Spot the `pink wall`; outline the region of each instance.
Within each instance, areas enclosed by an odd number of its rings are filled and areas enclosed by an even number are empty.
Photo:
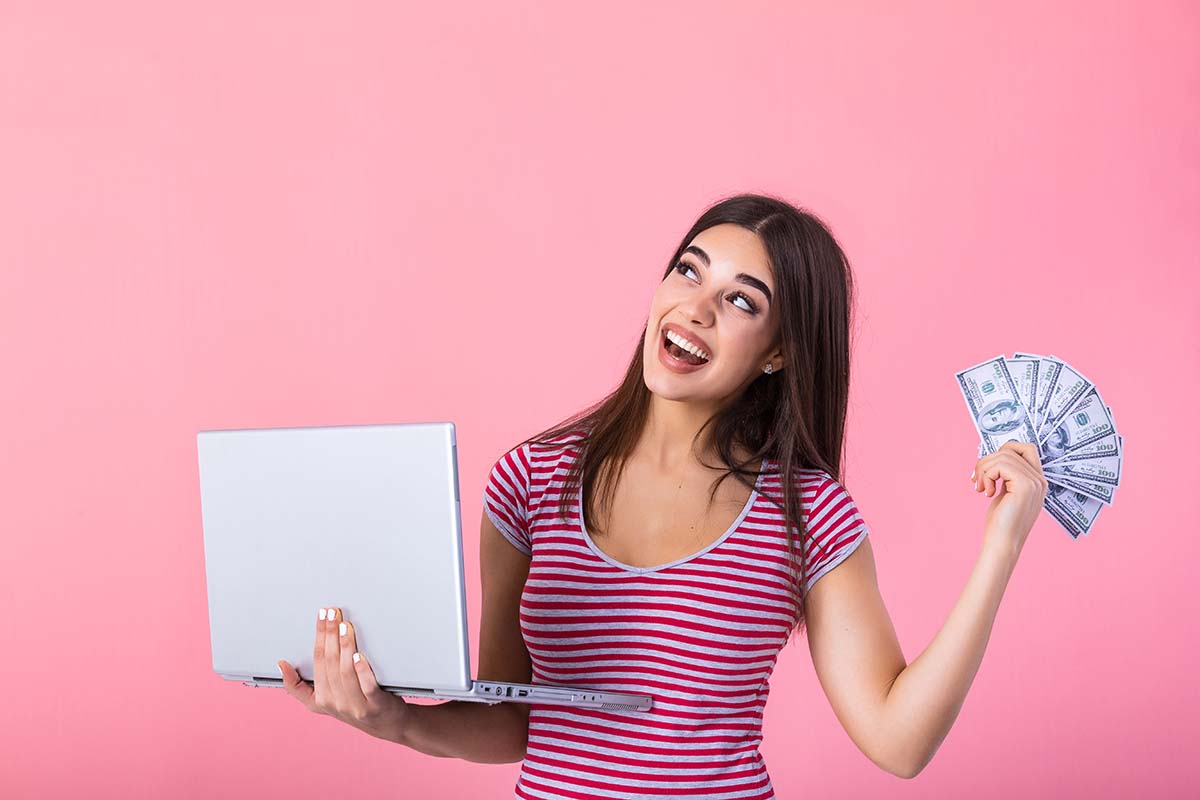
[[[208,4],[7,2],[0,18],[0,431],[0,606],[7,617],[0,741],[0,791],[6,797],[509,797],[519,765],[486,766],[424,756],[308,713],[281,692],[224,682],[211,672],[195,441],[197,429],[453,419],[459,426],[472,623],[479,619],[476,538],[485,470],[504,447],[601,397],[620,376],[671,248],[707,202],[742,189],[780,193],[826,217],[849,252],[861,290],[846,481],[871,526],[883,593],[910,661],[929,643],[958,597],[978,552],[986,503],[967,483],[977,442],[952,373],[1002,351],[1055,352],[1097,380],[1125,438],[1125,483],[1089,538],[1075,542],[1043,514],[1008,589],[984,663],[955,727],[931,765],[912,783],[884,774],[857,751],[832,714],[803,643],[784,649],[772,686],[763,752],[780,797],[1073,797],[1178,796],[1200,778],[1184,742],[1197,739],[1197,509],[1195,478],[1200,233],[1200,13],[1194,3],[918,4],[677,3],[582,6],[507,4]],[[585,348],[561,334],[591,328]]]

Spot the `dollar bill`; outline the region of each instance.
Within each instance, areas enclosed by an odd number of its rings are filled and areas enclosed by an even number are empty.
[[[1054,461],[1077,450],[1116,433],[1115,427],[1107,408],[1096,389],[1092,387],[1082,399],[1076,401],[1069,414],[1053,416],[1039,442],[1039,448],[1043,461]]]
[[[1043,473],[1047,481],[1062,487],[1072,489],[1077,492],[1099,501],[1105,505],[1111,505],[1115,487],[1081,480],[1065,475],[1044,470]]]
[[[1006,358],[1005,363],[1015,386],[1019,397],[1029,416],[1032,427],[1037,432],[1038,424],[1032,413],[1034,400],[1037,394],[1038,380],[1041,362],[1038,358]]]
[[[1054,372],[1054,377],[1045,393],[1044,405],[1039,410],[1039,418],[1038,439],[1039,443],[1047,437],[1075,407],[1083,401],[1094,388],[1094,384],[1069,365],[1057,359],[1048,359],[1053,363],[1060,365]]]
[[[956,373],[956,378],[986,452],[995,452],[1007,441],[1037,442],[1036,432],[1007,366],[1006,358],[1002,354]]]
[[[1057,458],[1043,460],[1043,467],[1048,468],[1062,464],[1097,459],[1101,460],[1113,456],[1122,456],[1122,446],[1123,438],[1118,434],[1112,434],[1073,450],[1067,454]]]
[[[1017,352],[1014,357],[1026,359],[1037,359],[1039,363],[1039,378],[1033,403],[1030,410],[1035,423],[1035,430],[1041,427],[1045,408],[1049,400],[1049,393],[1064,363],[1051,356]]]
[[[1082,535],[1086,536],[1090,531],[1104,506],[1100,501],[1056,484],[1052,484],[1043,504],[1048,513],[1075,539]]]
[[[1048,371],[1042,364],[1043,357],[1036,354],[1015,352],[1012,361],[1022,360],[1032,362],[1033,374],[1029,382],[1030,386],[1026,400],[1027,409],[1036,432],[1040,426],[1036,410],[1043,392],[1039,389],[1046,382]]]
[[[1043,465],[1044,473],[1048,475],[1052,473],[1092,483],[1108,485],[1115,488],[1120,485],[1121,459],[1118,455],[1104,458],[1084,460],[1076,463],[1066,462],[1059,464],[1053,464]]]

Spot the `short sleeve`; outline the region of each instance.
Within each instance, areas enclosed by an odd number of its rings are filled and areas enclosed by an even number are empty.
[[[484,511],[506,539],[527,556],[532,554],[528,507],[529,503],[530,470],[529,451],[525,444],[504,454],[492,467],[484,491]]]
[[[806,595],[814,583],[851,555],[868,535],[868,528],[849,492],[838,482],[828,475],[820,484],[806,511],[807,536],[806,565],[808,575],[805,590]]]

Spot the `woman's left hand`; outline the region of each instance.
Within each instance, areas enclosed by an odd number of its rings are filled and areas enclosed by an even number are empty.
[[[976,491],[983,491],[995,500],[988,507],[985,525],[985,537],[996,536],[1002,538],[1018,551],[1022,548],[1028,534],[1042,509],[1048,486],[1040,461],[1038,448],[1035,444],[1010,441],[1002,445],[997,452],[980,458],[971,477],[975,484]]]

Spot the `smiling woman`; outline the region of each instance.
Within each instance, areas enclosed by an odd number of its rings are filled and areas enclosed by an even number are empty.
[[[815,468],[839,480],[849,384],[849,323],[853,298],[852,272],[840,245],[819,218],[776,197],[743,193],[715,203],[698,218],[670,258],[653,298],[642,342],[616,392],[590,413],[572,418],[524,441],[550,443],[581,428],[590,431],[584,444],[586,457],[573,464],[567,481],[598,501],[583,510],[589,527],[600,539],[607,534],[595,516],[608,517],[624,471],[651,463],[710,480],[720,471],[705,506],[715,500],[726,478],[733,477],[749,493],[760,474],[746,468],[768,457],[788,474]],[[804,580],[801,552],[804,528],[799,493],[789,486],[778,499],[789,522],[787,551],[796,582]],[[571,497],[561,501],[559,512],[569,514]],[[795,623],[803,631],[803,612]]]
[[[745,194],[723,200],[704,212],[676,248],[655,291],[641,343],[616,391],[597,407],[514,446],[494,464],[485,493],[485,513],[498,532],[530,561],[528,574],[515,612],[535,683],[594,686],[651,694],[654,708],[642,713],[532,705],[528,720],[528,745],[514,795],[519,798],[684,796],[695,798],[772,798],[774,791],[758,748],[771,671],[781,647],[804,625],[805,598],[814,584],[848,558],[867,539],[867,525],[839,479],[849,374],[850,271],[843,252],[821,221],[775,197]]]

